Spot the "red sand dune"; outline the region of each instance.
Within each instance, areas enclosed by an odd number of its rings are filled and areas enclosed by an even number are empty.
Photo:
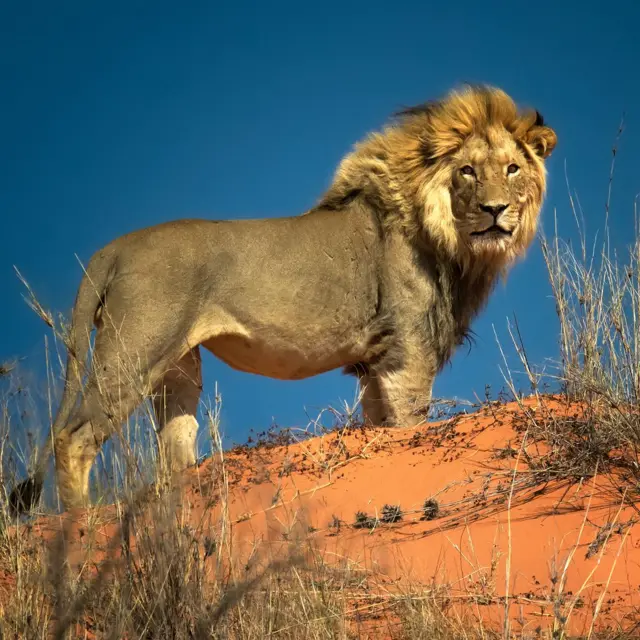
[[[400,429],[365,428],[331,433],[292,444],[236,449],[225,454],[234,560],[258,564],[286,553],[297,536],[313,546],[327,562],[370,575],[381,595],[446,584],[450,610],[465,609],[484,622],[502,627],[505,613],[504,597],[508,589],[511,626],[514,632],[551,626],[555,614],[567,616],[572,633],[587,632],[596,609],[596,628],[628,628],[635,625],[640,583],[640,551],[634,504],[625,504],[610,477],[598,476],[572,482],[534,474],[528,463],[544,451],[528,438],[523,444],[524,431],[513,418],[520,412],[516,405],[493,405],[477,413],[416,428]],[[189,508],[189,519],[205,536],[210,526],[215,537],[219,507],[205,510],[212,498],[214,477],[220,479],[218,462],[209,459],[185,475],[185,503]],[[373,529],[352,527],[358,510],[379,518],[384,504],[401,505],[403,519],[394,523],[378,522]],[[78,563],[87,556],[86,544],[77,543],[86,524],[81,514],[73,513],[75,541],[69,552]],[[40,517],[31,532],[48,538],[60,529],[63,518]],[[421,510],[426,499],[438,501],[439,517],[426,521]],[[116,525],[102,526],[103,542],[98,539],[93,551],[105,546]],[[566,413],[568,409],[551,399],[552,410]]]

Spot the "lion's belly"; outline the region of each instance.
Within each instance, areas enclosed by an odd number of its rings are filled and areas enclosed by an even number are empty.
[[[252,337],[226,334],[202,342],[202,345],[227,364],[237,370],[283,380],[293,380],[307,378],[351,363],[354,358],[350,349],[337,347],[330,342],[309,345],[297,344],[279,339],[267,341]]]

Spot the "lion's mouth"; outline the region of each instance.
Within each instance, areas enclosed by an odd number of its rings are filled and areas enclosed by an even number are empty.
[[[486,229],[481,231],[471,232],[471,236],[477,237],[489,235],[502,235],[511,236],[512,232],[497,225],[493,225]]]

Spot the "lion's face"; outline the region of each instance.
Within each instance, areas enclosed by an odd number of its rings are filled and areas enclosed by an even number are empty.
[[[506,130],[491,129],[485,136],[472,135],[458,151],[449,158],[452,175],[450,192],[452,211],[460,239],[474,254],[503,254],[529,240],[529,234],[534,230],[538,207],[531,204],[539,204],[541,198],[540,165],[522,149]]]
[[[323,200],[322,206],[334,209],[351,202],[355,194],[366,194],[368,201],[374,203],[389,226],[398,225],[408,235],[425,240],[451,259],[475,271],[488,267],[491,272],[499,271],[525,252],[534,236],[545,190],[545,160],[552,152],[557,142],[556,134],[535,110],[521,111],[507,94],[497,89],[481,87],[452,92],[445,99],[402,110],[397,122],[380,133],[370,136],[342,161],[333,184]]]

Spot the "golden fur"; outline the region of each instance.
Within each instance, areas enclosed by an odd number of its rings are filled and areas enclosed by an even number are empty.
[[[545,188],[544,160],[555,147],[556,137],[537,112],[520,112],[504,91],[475,86],[403,112],[387,128],[363,141],[341,162],[332,185],[316,207],[299,217],[234,221],[182,220],[143,229],[116,239],[93,256],[81,281],[73,313],[64,397],[52,427],[60,498],[67,507],[87,503],[89,470],[98,450],[143,398],[151,392],[159,425],[161,449],[176,469],[195,462],[196,415],[201,388],[200,346],[205,347],[235,369],[282,379],[300,379],[340,367],[357,375],[364,389],[363,408],[369,421],[378,424],[413,424],[424,420],[434,378],[463,338],[498,278],[532,241]],[[38,501],[51,448],[49,437],[32,476],[13,491],[9,503],[18,512]],[[94,352],[85,383],[83,379],[91,329],[96,328]]]

